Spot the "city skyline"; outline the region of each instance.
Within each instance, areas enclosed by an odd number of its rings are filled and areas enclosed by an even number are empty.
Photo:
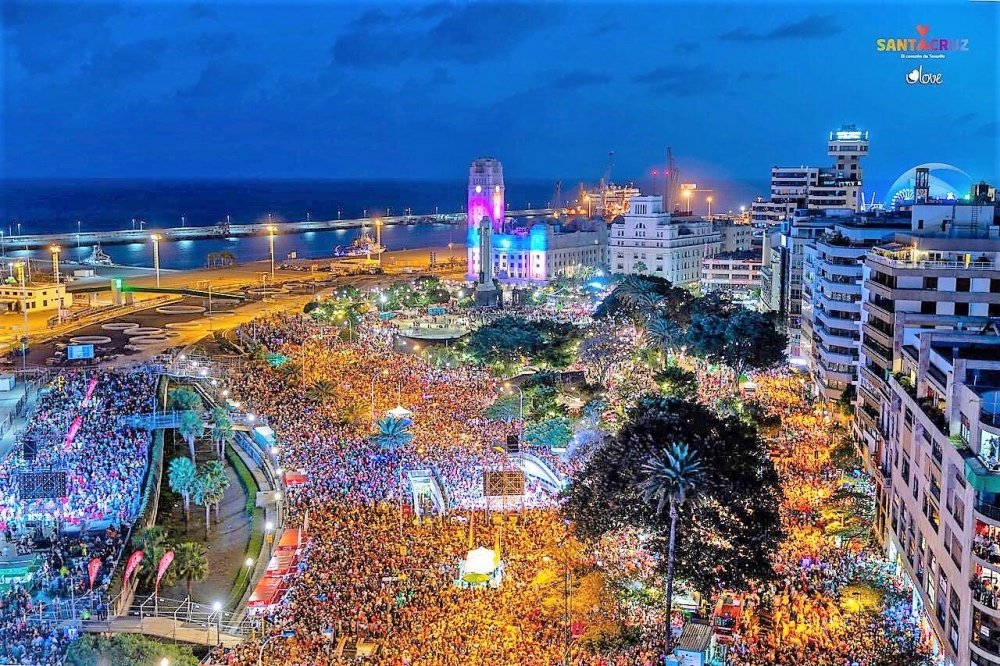
[[[818,4],[805,9],[785,3],[710,5],[460,3],[373,5],[361,9],[339,3],[302,5],[293,11],[276,5],[222,2],[170,6],[121,3],[27,5],[5,4],[4,172],[7,177],[300,178],[449,179],[459,177],[472,156],[496,155],[515,179],[598,179],[615,150],[614,178],[639,179],[663,162],[666,145],[672,146],[686,179],[765,181],[772,165],[826,164],[822,142],[827,132],[849,122],[868,130],[873,140],[865,180],[886,185],[904,170],[926,161],[950,162],[978,179],[995,180],[998,173],[995,66],[997,6],[992,4],[870,6]],[[943,59],[905,60],[896,53],[878,51],[877,40],[917,37],[916,26],[929,26],[928,36],[969,41]],[[906,83],[906,74],[916,67],[942,75],[941,84]]]

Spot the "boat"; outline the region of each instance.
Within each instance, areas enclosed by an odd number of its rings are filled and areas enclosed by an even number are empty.
[[[353,257],[379,255],[386,251],[385,247],[377,243],[366,230],[347,247],[337,245],[334,251],[334,256],[341,257]]]
[[[81,263],[86,265],[97,266],[112,266],[113,264],[111,257],[102,251],[100,244],[96,244],[93,248],[93,251],[91,257],[83,259]]]

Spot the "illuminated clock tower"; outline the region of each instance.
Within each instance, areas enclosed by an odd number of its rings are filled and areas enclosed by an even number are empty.
[[[484,217],[489,218],[493,233],[503,233],[505,214],[505,192],[501,162],[493,158],[479,158],[472,162],[469,173],[467,217],[467,276],[474,281],[480,273],[479,262],[480,258],[479,247],[479,225]]]

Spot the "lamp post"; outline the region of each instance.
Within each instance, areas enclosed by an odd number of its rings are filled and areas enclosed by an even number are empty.
[[[588,218],[592,217],[592,200],[591,196],[588,194],[584,196],[588,206]]]
[[[221,646],[222,614],[222,606],[220,602],[217,601],[213,603],[213,609],[217,615],[217,645]]]
[[[53,278],[56,285],[58,285],[60,281],[59,268],[59,255],[61,251],[61,246],[55,244],[50,246],[50,250],[52,259],[53,273]]]
[[[296,632],[293,630],[287,630],[270,637],[264,641],[263,641],[259,650],[257,662],[257,666],[262,666],[262,658],[265,648],[273,641],[278,638],[291,638],[296,636]]]
[[[685,212],[691,212],[691,190],[684,190],[685,206]]]
[[[711,214],[712,199],[711,195],[706,198],[708,209],[708,214],[707,212],[708,217],[711,217],[712,213]]]
[[[77,246],[79,249],[80,245],[81,225],[81,221],[77,220],[77,228],[78,226],[76,241],[77,239]]]
[[[0,233],[0,256],[6,257],[5,251],[4,238],[4,234],[1,230]]]
[[[23,315],[23,334],[21,342],[22,350],[22,367],[26,369],[26,356],[28,341],[28,309],[27,304],[28,300],[26,282],[26,268],[24,262],[19,262],[11,265],[18,268],[20,273],[20,279],[22,290],[22,302],[21,307]]]
[[[267,228],[269,233],[270,268],[272,283],[274,282],[275,269],[274,246],[274,237],[275,227],[269,224]]]
[[[512,385],[507,381],[503,386],[509,390],[513,387],[518,390],[519,396],[519,410],[520,420],[523,421],[524,420],[523,407],[523,397],[524,397],[522,389],[517,385]]]
[[[379,373],[375,373],[372,375],[371,390],[371,418],[373,425],[376,421],[375,414],[375,395],[374,391],[376,378],[379,376]],[[388,370],[383,370],[381,373],[382,376],[388,376],[389,373]]]
[[[154,268],[156,279],[156,285],[158,289],[160,285],[159,250],[159,242],[161,238],[159,234],[154,234],[150,237],[153,243],[154,264]]]
[[[383,265],[382,264],[382,253],[383,255],[381,244],[381,233],[382,219],[376,219],[376,247],[378,254],[379,266]]]
[[[274,524],[270,521],[268,521],[265,526],[265,539],[268,544],[268,556],[270,557],[272,553],[273,549],[273,544],[274,536],[273,532],[274,528]]]

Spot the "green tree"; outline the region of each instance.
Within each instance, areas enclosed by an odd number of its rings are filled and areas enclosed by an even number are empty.
[[[509,374],[522,366],[524,362],[535,357],[545,347],[545,339],[536,326],[522,317],[506,316],[492,323],[481,326],[466,338],[466,351],[478,363],[491,366]]]
[[[146,589],[152,590],[155,585],[155,579],[161,559],[172,548],[165,541],[149,545],[143,549],[144,555],[139,567],[139,578]],[[161,587],[169,587],[176,582],[175,568],[171,565],[166,570],[160,583]]]
[[[766,580],[773,576],[772,557],[783,536],[779,513],[780,485],[767,450],[754,427],[734,417],[721,417],[704,405],[675,398],[645,396],[630,409],[617,435],[604,441],[582,468],[574,474],[564,506],[581,536],[592,539],[629,525],[652,534],[650,547],[664,557],[670,520],[643,501],[641,485],[648,475],[642,469],[652,455],[659,453],[666,442],[685,442],[701,463],[703,472],[698,501],[678,506],[679,519],[686,528],[676,537],[676,577],[705,594],[723,588],[743,591],[753,580]]]
[[[221,461],[217,460],[208,460],[200,466],[199,473],[211,481],[216,490],[212,495],[217,499],[213,502],[216,508],[216,523],[220,518],[220,505],[225,492],[231,484],[229,479],[225,472],[225,468]]]
[[[487,407],[484,411],[484,416],[489,419],[511,422],[520,417],[521,404],[522,398],[515,392],[513,395],[509,393],[505,393],[498,397],[494,403]]]
[[[217,452],[218,458],[223,459],[225,455],[225,448],[235,439],[235,431],[233,427],[233,423],[228,410],[220,406],[215,406],[212,411],[210,417],[213,427],[211,431],[211,438]]]
[[[189,458],[179,456],[170,461],[168,469],[168,482],[172,491],[182,497],[184,505],[185,517],[185,526],[190,521],[190,503],[197,472],[195,465]]]
[[[676,533],[679,510],[690,496],[697,492],[702,473],[701,464],[694,453],[684,443],[674,443],[657,453],[654,452],[643,466],[642,471],[645,476],[640,483],[643,499],[648,504],[655,506],[656,514],[661,515],[665,507],[669,507],[669,533],[667,551],[667,569],[665,581],[665,616],[666,620],[665,635],[665,654],[670,654],[672,638],[671,620],[675,561]]]
[[[204,544],[192,542],[185,542],[176,545],[174,549],[175,555],[174,567],[176,568],[176,576],[186,582],[187,596],[191,597],[192,583],[204,581],[209,575],[209,564],[207,556],[207,549]]]
[[[165,545],[167,541],[167,532],[164,527],[155,525],[148,527],[144,526],[135,531],[132,537],[132,544],[135,549],[146,552],[155,547]]]
[[[196,462],[195,441],[203,435],[205,427],[201,414],[192,410],[181,411],[177,430],[188,445],[190,457],[192,462]]]
[[[65,662],[66,666],[159,666],[162,659],[166,658],[171,666],[198,666],[200,660],[193,654],[192,647],[161,642],[138,634],[118,634],[107,636],[96,634],[84,633],[69,646]]]
[[[307,390],[306,396],[312,403],[321,404],[327,401],[336,394],[336,385],[329,381],[322,379],[313,383]]]
[[[205,508],[205,519],[206,539],[210,536],[211,526],[211,507],[222,501],[225,489],[218,477],[211,474],[207,474],[201,469],[195,481],[193,496],[195,503]]]
[[[526,428],[523,435],[524,441],[530,446],[552,449],[566,448],[573,436],[570,420],[564,417],[546,418]]]
[[[413,434],[409,431],[412,424],[411,419],[386,416],[377,422],[377,433],[370,438],[385,450],[397,450],[406,446],[413,440]]]
[[[654,379],[665,395],[686,399],[694,399],[697,395],[698,383],[696,374],[677,366],[668,366],[654,374]]]
[[[191,410],[198,411],[202,409],[202,400],[199,394],[195,391],[186,387],[179,387],[169,392],[169,401],[172,409],[180,411]]]

